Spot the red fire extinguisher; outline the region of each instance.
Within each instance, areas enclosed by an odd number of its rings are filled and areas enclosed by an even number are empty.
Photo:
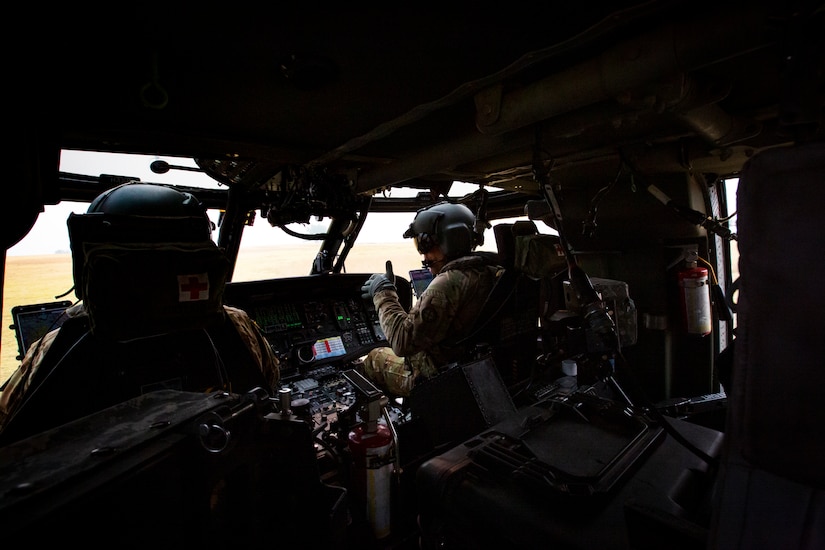
[[[712,325],[710,293],[710,287],[707,268],[697,267],[695,263],[689,262],[687,267],[678,272],[678,282],[680,289],[680,302],[685,329],[688,334],[704,336],[710,334]]]
[[[392,459],[393,443],[392,433],[386,424],[373,420],[353,428],[348,435],[348,442],[353,458],[355,488],[357,495],[366,505],[366,519],[372,528],[375,539],[381,539],[391,535],[391,498],[393,463]]]

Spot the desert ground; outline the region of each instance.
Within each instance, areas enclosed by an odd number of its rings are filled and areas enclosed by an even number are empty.
[[[5,328],[2,332],[2,346],[0,358],[0,384],[6,381],[19,364],[17,344],[12,326],[11,308],[15,306],[51,302],[72,288],[72,262],[69,253],[31,256],[8,256],[6,260],[5,285],[3,298],[2,321]],[[242,249],[233,277],[234,281],[244,281],[308,275],[318,247],[318,243],[309,242],[289,246],[269,247],[258,247]],[[415,250],[410,240],[397,243],[377,243],[357,244],[347,257],[346,268],[347,273],[366,273],[383,272],[386,260],[391,260],[396,274],[408,277],[408,270],[421,268],[421,257]],[[76,300],[74,292],[70,292],[61,299]]]

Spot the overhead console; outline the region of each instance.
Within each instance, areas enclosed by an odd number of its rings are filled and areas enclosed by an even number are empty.
[[[318,369],[337,370],[358,359],[376,347],[387,345],[386,338],[380,327],[377,314],[370,304],[361,298],[361,287],[370,274],[335,274],[234,283],[227,284],[224,303],[244,309],[258,324],[281,362],[281,378],[285,381],[303,377]],[[409,308],[409,283],[398,276],[396,281],[402,303]]]

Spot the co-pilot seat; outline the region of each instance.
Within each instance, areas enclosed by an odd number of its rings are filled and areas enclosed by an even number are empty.
[[[6,444],[65,423],[156,389],[204,392],[219,390],[241,392],[257,387],[266,387],[266,382],[248,348],[225,313],[222,302],[230,262],[210,238],[212,224],[194,197],[163,186],[129,183],[97,198],[85,215],[70,215],[68,223],[72,251],[75,291],[86,312],[66,320],[38,368],[21,406],[17,409],[0,434],[0,444]]]
[[[540,349],[539,317],[542,297],[542,281],[532,263],[531,250],[545,248],[558,237],[539,234],[533,221],[519,221],[512,224],[501,223],[493,227],[498,250],[498,263],[503,267],[470,335],[457,343],[471,350],[465,361],[450,366],[437,376],[415,386],[406,402],[414,418],[422,423],[433,447],[440,448],[456,444],[501,420],[516,410],[513,395],[520,385],[532,376]],[[552,270],[553,266],[543,266],[541,270]],[[556,267],[559,261],[553,258],[552,263]]]
[[[488,348],[506,385],[511,388],[529,378],[533,373],[537,356],[541,353],[539,337],[540,333],[539,320],[541,312],[543,277],[534,273],[535,268],[532,263],[544,256],[534,253],[539,248],[547,248],[546,241],[558,238],[550,235],[540,235],[532,220],[496,224],[493,228],[500,262],[504,269],[483,308],[476,325],[469,338],[480,349]]]

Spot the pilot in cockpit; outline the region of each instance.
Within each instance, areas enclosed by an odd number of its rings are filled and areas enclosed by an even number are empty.
[[[166,335],[171,345],[163,350],[177,356],[182,326],[192,319],[204,325],[197,328],[206,347],[214,348],[211,362],[222,365],[219,387],[243,391],[253,381],[273,392],[279,382],[279,361],[253,320],[242,310],[222,304],[223,286],[226,281],[225,256],[211,239],[212,224],[203,206],[193,195],[163,185],[129,182],[104,192],[91,202],[85,215],[70,215],[69,222],[74,267],[75,293],[82,299],[69,309],[69,315],[79,319],[50,332],[30,346],[17,370],[12,374],[0,395],[0,434],[13,417],[52,370],[69,368],[70,354],[82,344],[64,343],[70,337],[59,333],[87,318],[78,331],[78,341],[101,343],[96,347],[115,350],[105,342],[150,342]],[[197,279],[197,293],[191,282],[202,275],[180,257],[195,258],[197,268],[217,263],[218,269],[203,267],[202,280]],[[230,380],[232,364],[244,364],[243,384]],[[156,288],[162,286],[169,298],[166,302],[155,300]],[[232,356],[218,359],[220,345],[225,342]],[[123,266],[117,278],[107,271],[113,266]],[[110,294],[93,289],[94,285],[113,288]],[[187,308],[195,313],[186,319],[180,311]],[[118,291],[122,297],[128,292],[132,298],[128,301],[119,299]],[[141,348],[123,348],[125,355]],[[169,252],[158,261],[158,252]],[[121,281],[134,278],[129,285]],[[206,317],[213,321],[207,328]],[[161,358],[150,362],[163,363]],[[200,262],[205,254],[208,260]]]
[[[466,205],[441,202],[419,210],[403,237],[413,239],[419,253],[423,255],[423,266],[429,269],[434,278],[408,312],[400,304],[394,281],[391,262],[387,261],[387,272],[373,274],[363,285],[362,294],[365,299],[371,299],[378,313],[380,324],[390,346],[372,349],[364,360],[365,374],[377,385],[394,396],[408,396],[417,380],[434,377],[442,367],[467,357],[470,351],[465,344],[458,343],[470,333],[486,299],[495,283],[497,274],[502,268],[495,254],[473,251],[482,241],[475,229],[475,215]]]

